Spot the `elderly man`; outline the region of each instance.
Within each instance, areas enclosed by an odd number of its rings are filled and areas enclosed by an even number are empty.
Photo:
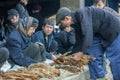
[[[99,38],[101,42],[100,44],[105,48],[105,51],[104,51],[106,54],[111,63],[110,65],[114,80],[120,80],[120,68],[119,70],[120,64],[120,58],[119,60],[120,54],[120,35],[120,23],[118,19],[114,16],[108,12],[101,9],[90,7],[84,7],[79,9],[74,13],[71,12],[71,10],[65,7],[59,9],[56,16],[56,20],[57,24],[62,24],[63,26],[67,26],[74,25],[75,31],[77,36],[76,43],[73,49],[73,59],[78,60],[79,60],[83,53],[88,53],[93,50],[94,52],[98,53],[97,50],[95,49],[98,49],[99,45],[98,46],[94,40],[93,42],[93,39],[95,35],[99,35],[101,37]],[[96,69],[96,72],[100,72],[97,74],[101,74],[100,78],[104,77],[104,71],[100,69],[101,70]],[[97,63],[98,65],[102,63]],[[95,61],[97,62],[97,58]],[[98,67],[102,67],[101,65]],[[92,79],[94,79],[94,80],[98,77]],[[101,55],[100,58],[101,60]],[[100,54],[96,54],[98,55]]]

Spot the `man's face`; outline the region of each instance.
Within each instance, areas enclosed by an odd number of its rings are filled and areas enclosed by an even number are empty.
[[[47,24],[44,26],[42,27],[44,28],[42,28],[44,32],[46,35],[47,36],[48,36],[53,32],[53,28],[55,28],[51,25]]]
[[[16,22],[19,20],[19,16],[15,15],[17,16],[13,16],[12,20],[11,18],[10,21],[12,24],[18,23]]]
[[[70,26],[72,24],[72,20],[71,16],[67,16],[62,20],[61,21],[61,25],[66,26]]]
[[[28,4],[28,0],[22,0],[20,1],[26,5]]]
[[[102,9],[106,4],[101,1],[100,1],[96,4],[93,5],[96,7]]]
[[[33,32],[34,33],[36,29],[35,27],[29,27],[27,31],[26,32],[28,36],[32,36]]]

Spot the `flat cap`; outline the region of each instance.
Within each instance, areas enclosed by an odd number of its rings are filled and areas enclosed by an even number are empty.
[[[65,16],[67,16],[71,15],[71,10],[70,9],[66,7],[63,7],[59,9],[56,15],[56,25],[58,25],[62,19],[64,19]]]

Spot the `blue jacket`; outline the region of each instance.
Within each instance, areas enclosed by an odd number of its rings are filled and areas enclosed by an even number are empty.
[[[57,50],[57,43],[54,39],[53,35],[50,35],[48,39],[48,41],[46,41],[44,32],[42,31],[38,31],[33,35],[31,40],[33,41],[31,42],[39,42],[43,43],[44,47],[45,45],[46,53],[46,57],[49,59],[51,59],[51,54],[49,53]]]
[[[30,43],[31,45],[30,40],[28,37],[22,37],[22,36],[19,31],[15,30],[16,31],[12,31],[9,36],[6,43],[6,46],[10,52],[10,61],[11,59],[13,63],[14,62],[16,64],[23,66],[28,66],[33,63],[36,63],[38,61],[31,59],[33,58],[27,57],[29,56],[24,55],[23,50],[27,48]]]

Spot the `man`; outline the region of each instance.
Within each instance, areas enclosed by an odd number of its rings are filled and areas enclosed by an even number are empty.
[[[107,11],[114,15],[120,20],[120,16],[116,11],[111,8],[106,6],[106,0],[94,0],[93,3],[93,7],[96,7]]]
[[[29,15],[27,8],[26,9],[26,5],[27,5],[29,0],[20,0],[20,1],[16,6],[16,8],[20,16],[20,18],[24,18],[23,19],[30,16]]]
[[[92,43],[96,44],[93,40],[94,35],[98,34],[101,38],[101,45],[105,47],[105,52],[107,56],[111,63],[111,65],[110,65],[114,80],[120,80],[120,70],[119,72],[120,62],[119,56],[120,58],[120,46],[119,48],[120,42],[119,44],[120,38],[120,23],[118,19],[114,16],[108,12],[105,11],[97,8],[89,7],[84,7],[79,9],[74,13],[71,12],[71,10],[65,7],[59,9],[56,16],[56,20],[57,24],[62,24],[64,26],[68,26],[72,25],[76,26],[74,27],[76,32],[77,40],[76,38],[76,43],[73,49],[73,59],[78,60],[79,60],[83,53],[87,53],[92,50],[95,50],[97,46],[93,46]],[[102,73],[104,74],[104,72],[100,72]],[[100,77],[104,77],[104,75],[103,76]],[[95,77],[94,80],[96,79]]]
[[[73,28],[71,26],[67,26],[65,27],[64,28],[64,29],[55,35],[55,39],[58,43],[58,48],[57,53],[63,54],[67,52],[71,52],[73,48],[73,44],[74,45],[76,40],[75,39],[75,34]]]
[[[53,53],[56,52],[57,48],[57,43],[54,38],[53,33],[54,25],[54,21],[51,19],[45,19],[45,20],[42,27],[42,31],[39,31],[35,33],[32,37],[32,41],[35,42],[41,42],[44,46],[46,50],[45,54],[46,52],[46,58],[54,60],[55,58],[56,60],[56,58]]]
[[[22,66],[26,66],[24,67],[31,65],[31,64],[43,61],[45,61],[46,58],[45,57],[44,53],[45,49],[44,48],[41,44],[37,43],[32,43],[30,38],[35,31],[36,27],[37,29],[38,24],[38,20],[32,17],[29,17],[29,19],[26,29],[23,28],[25,27],[18,27],[18,29],[12,31],[9,36],[6,42],[6,46],[8,49],[10,53],[10,57],[9,62],[10,62],[12,66],[17,65]]]
[[[93,46],[97,46],[99,45],[99,47],[95,47],[97,48],[91,50],[89,53],[89,55],[94,56],[92,57],[96,57],[96,60],[95,61],[90,63],[89,66],[89,71],[92,78],[98,78],[103,75],[102,73],[102,75],[98,73],[100,73],[100,71],[105,73],[106,72],[105,68],[106,70],[105,65],[106,65],[105,61],[105,57],[103,56],[104,54],[105,49],[104,48],[101,44],[101,38],[102,40],[101,36],[97,35],[95,35],[93,39],[96,44],[96,45],[93,43]],[[106,6],[106,0],[93,0],[93,6],[91,7],[94,7],[102,9],[109,12],[110,13],[120,20],[120,16],[116,11],[111,8]],[[98,51],[95,51],[96,50]]]

